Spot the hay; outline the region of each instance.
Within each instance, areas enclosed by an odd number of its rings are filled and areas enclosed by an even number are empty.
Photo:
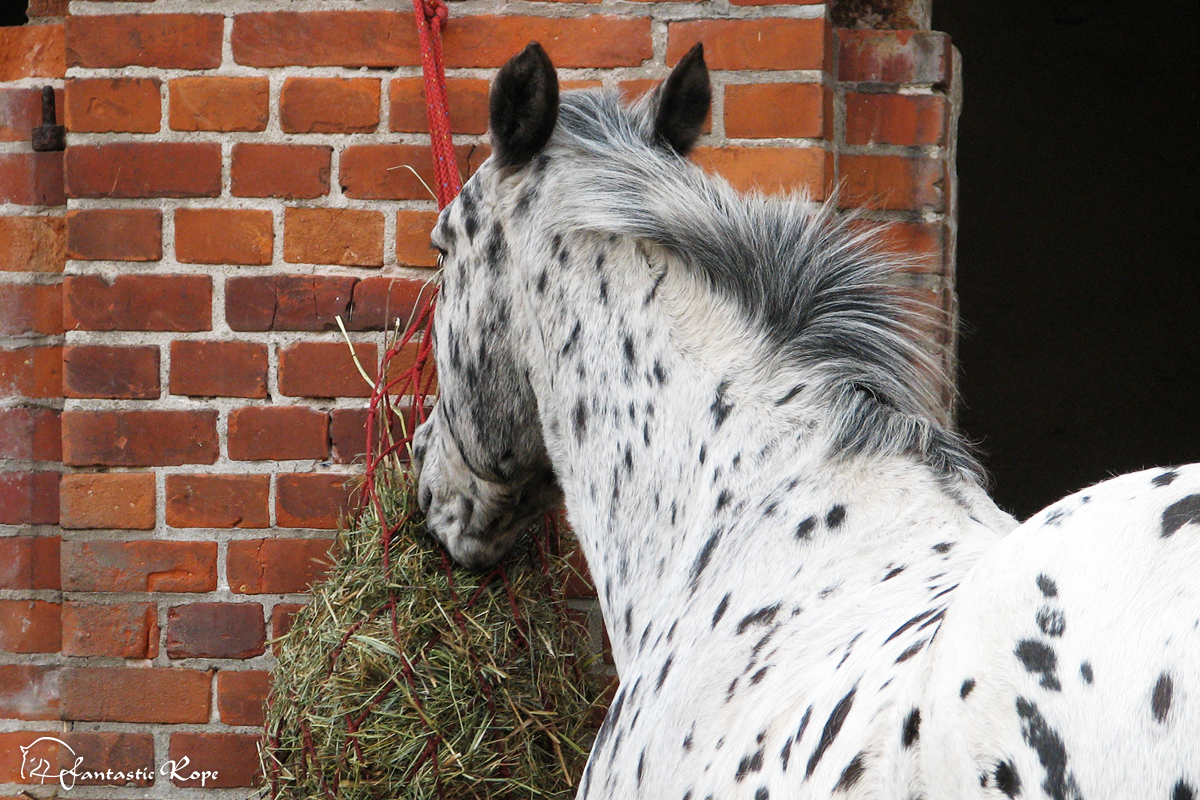
[[[552,523],[531,532],[499,568],[485,575],[454,568],[415,515],[412,481],[389,459],[375,469],[374,487],[380,504],[369,503],[353,527],[339,534],[336,563],[282,639],[267,714],[263,767],[271,798],[397,798],[455,800],[462,798],[571,798],[592,741],[605,676],[595,667],[586,627],[568,613],[562,590],[573,569],[568,559],[571,544]],[[392,531],[386,568],[378,509]]]

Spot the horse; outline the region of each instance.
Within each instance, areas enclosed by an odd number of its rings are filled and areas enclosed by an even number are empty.
[[[917,344],[912,311],[888,285],[897,262],[825,203],[741,194],[687,160],[710,106],[711,88],[701,45],[689,52],[655,91],[627,106],[612,90],[559,91],[554,65],[534,42],[497,72],[489,100],[492,153],[440,215],[431,235],[443,269],[434,330],[440,397],[413,440],[413,461],[429,530],[459,563],[481,570],[497,563],[532,520],[563,501],[595,583],[620,682],[577,788],[577,798],[700,800],[826,798],[1195,798],[1200,781],[1200,466],[1154,469],[1109,480],[1064,499],[1020,525],[991,501],[973,450],[938,417],[939,367]]]

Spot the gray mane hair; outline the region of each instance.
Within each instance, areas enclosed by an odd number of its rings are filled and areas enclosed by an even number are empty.
[[[903,257],[880,253],[869,234],[852,230],[830,201],[816,208],[804,197],[770,198],[757,194],[743,195],[675,153],[653,130],[659,95],[653,91],[631,106],[622,105],[615,90],[563,92],[556,129],[546,153],[535,159],[533,170],[544,169],[546,156],[567,149],[570,167],[556,172],[562,187],[549,214],[558,223],[576,229],[643,239],[665,248],[716,291],[733,301],[753,327],[780,349],[782,359],[823,387],[834,419],[834,450],[841,455],[899,454],[916,455],[940,474],[982,481],[982,470],[965,441],[938,421],[939,387],[947,384],[941,363],[918,346],[914,303],[905,303],[887,282],[904,262]]]

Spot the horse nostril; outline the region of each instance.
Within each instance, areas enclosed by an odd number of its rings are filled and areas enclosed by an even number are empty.
[[[420,507],[423,512],[427,512],[431,505],[433,497],[432,491],[428,486],[421,491],[419,502]]]

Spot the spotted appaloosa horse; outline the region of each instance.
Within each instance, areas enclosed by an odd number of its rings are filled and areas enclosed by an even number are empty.
[[[581,780],[578,797],[653,800],[854,798],[1196,798],[1200,774],[1200,468],[1158,469],[1111,480],[1069,497],[1020,526],[988,499],[969,449],[934,417],[936,370],[914,345],[904,310],[884,284],[890,264],[829,211],[802,202],[741,196],[685,160],[709,108],[710,89],[701,49],[690,52],[658,90],[630,108],[605,91],[558,93],[555,69],[533,44],[500,71],[490,98],[493,152],[441,216],[432,236],[445,265],[435,332],[441,399],[415,442],[420,498],[433,533],[464,564],[483,568],[500,559],[527,522],[563,497],[596,583],[621,682]]]

